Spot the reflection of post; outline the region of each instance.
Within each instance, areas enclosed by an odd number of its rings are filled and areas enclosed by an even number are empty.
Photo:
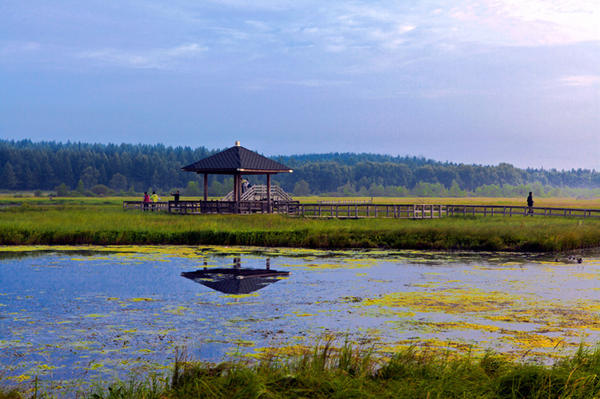
[[[207,266],[208,264],[206,260],[203,262],[204,270],[207,270]]]
[[[238,269],[241,268],[241,258],[237,257],[233,259],[234,263],[234,268]]]
[[[266,270],[270,270],[270,258],[266,258]]]

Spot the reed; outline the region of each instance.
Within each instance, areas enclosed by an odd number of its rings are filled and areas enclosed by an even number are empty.
[[[376,357],[369,351],[346,344],[340,348],[334,348],[329,340],[302,355],[290,358],[268,357],[256,362],[236,359],[217,364],[187,361],[179,356],[169,378],[152,376],[144,379],[114,382],[106,387],[99,387],[77,396],[93,399],[161,398],[166,399],[203,398],[499,398],[593,398],[600,396],[600,352],[596,350],[589,351],[581,347],[578,352],[551,365],[511,360],[503,355],[489,352],[482,356],[450,352],[440,353],[407,348],[386,360]],[[1,398],[23,398],[15,390]]]

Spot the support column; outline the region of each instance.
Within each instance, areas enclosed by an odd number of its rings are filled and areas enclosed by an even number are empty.
[[[271,175],[267,173],[267,212],[270,213],[272,212],[271,205]]]
[[[233,199],[231,199],[235,202],[237,202],[237,176],[235,173],[233,176]]]
[[[204,191],[204,201],[207,201],[208,195],[208,174],[206,173],[204,173],[204,187],[203,185]]]
[[[240,188],[241,177],[239,174],[235,174],[234,177],[234,196],[235,206],[234,213],[239,213],[240,211],[240,202],[241,192]]]

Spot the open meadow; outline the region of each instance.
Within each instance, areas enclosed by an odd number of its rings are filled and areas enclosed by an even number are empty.
[[[0,243],[4,245],[73,244],[123,245],[130,244],[248,245],[317,248],[359,248],[533,251],[563,251],[600,246],[600,220],[592,219],[552,217],[525,217],[521,215],[485,217],[445,217],[440,219],[422,220],[375,218],[355,220],[315,219],[277,215],[178,215],[122,209],[123,198],[14,198],[6,196],[0,199]],[[520,199],[408,198],[374,198],[377,203],[424,203],[519,204]],[[554,199],[539,200],[539,206],[599,208],[598,200]],[[317,197],[299,198],[303,202],[313,202]],[[334,198],[318,198],[323,202]]]

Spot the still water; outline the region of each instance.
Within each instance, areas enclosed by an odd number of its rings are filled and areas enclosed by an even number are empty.
[[[0,377],[15,382],[38,380],[67,385],[76,381],[94,382],[126,377],[133,373],[165,370],[173,362],[175,347],[184,348],[190,359],[216,361],[237,357],[259,357],[267,353],[294,354],[331,335],[386,354],[410,345],[476,352],[492,349],[522,358],[542,357],[570,354],[582,343],[595,344],[600,336],[600,256],[586,253],[580,263],[565,256],[523,254],[400,252],[337,252],[210,247],[54,247],[0,248],[0,367],[4,372]]]

